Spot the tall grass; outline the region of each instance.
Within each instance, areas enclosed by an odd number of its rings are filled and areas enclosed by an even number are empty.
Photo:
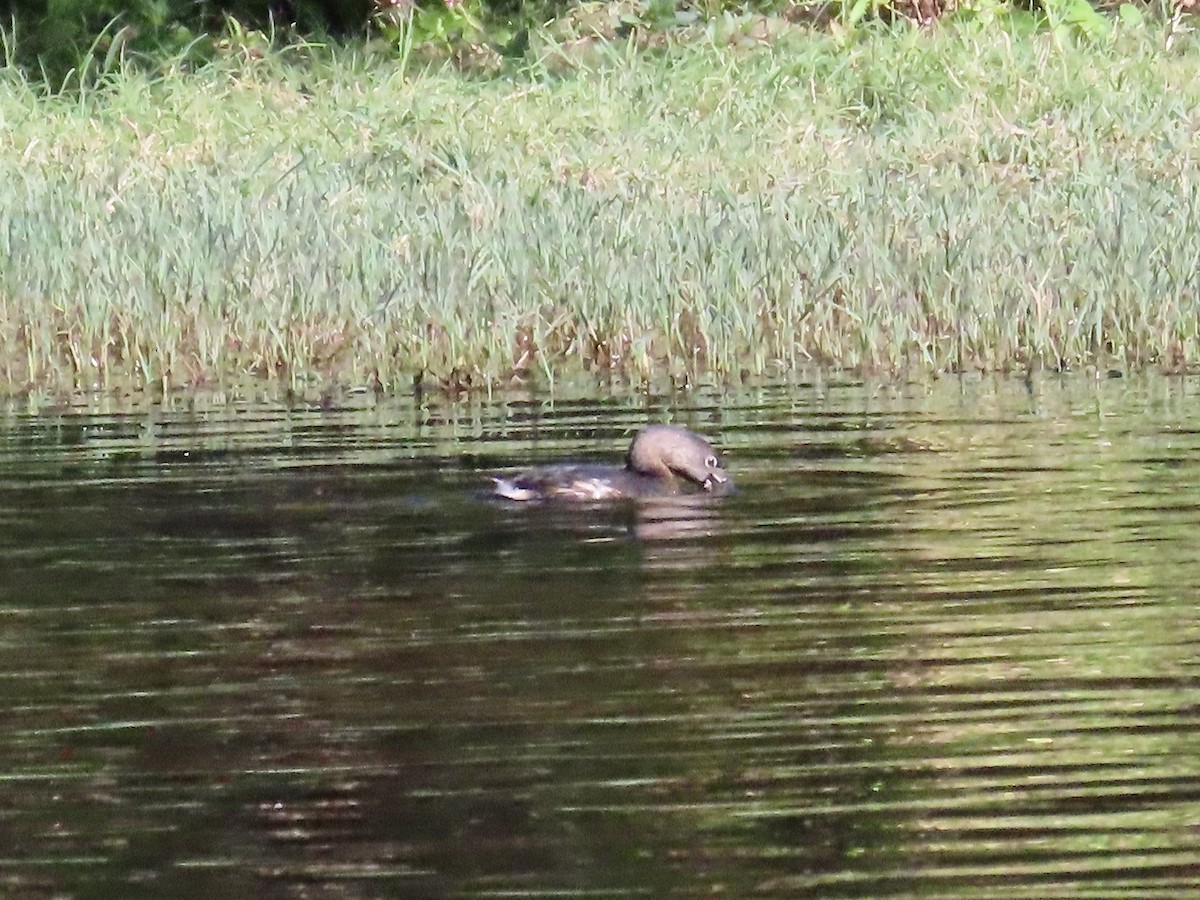
[[[926,31],[881,31],[850,42],[792,27],[761,48],[709,37],[648,53],[601,46],[586,68],[563,69],[558,50],[520,71],[486,79],[444,67],[412,72],[385,55],[318,50],[235,55],[202,68],[151,77],[118,70],[96,88],[52,97],[7,71],[0,81],[0,379],[9,390],[196,386],[261,375],[305,392],[335,383],[396,389],[424,377],[456,388],[555,377],[583,368],[635,378],[762,373],[811,365],[924,372],[1085,365],[1186,369],[1200,364],[1200,130],[1200,51],[1186,35],[1168,53],[1152,27],[1121,31],[1106,44],[1074,45],[1051,35],[945,26]]]

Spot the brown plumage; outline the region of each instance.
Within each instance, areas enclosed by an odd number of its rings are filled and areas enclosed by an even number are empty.
[[[493,478],[495,495],[509,500],[520,501],[555,499],[573,501],[588,501],[665,496],[695,487],[710,491],[731,486],[731,481],[716,452],[705,439],[680,426],[651,425],[637,433],[627,453],[625,467],[590,464],[557,464],[521,473],[510,478],[500,477]]]

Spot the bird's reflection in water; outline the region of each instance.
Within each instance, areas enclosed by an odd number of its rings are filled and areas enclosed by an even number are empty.
[[[721,545],[714,540],[727,531],[723,510],[724,503],[718,498],[707,495],[688,494],[642,501],[638,503],[634,512],[632,533],[643,546],[643,563],[650,568],[694,568],[711,565],[719,558]]]
[[[635,512],[634,533],[641,541],[654,542],[677,541],[687,539],[714,537],[721,532],[720,503],[706,495],[679,495],[638,502]]]

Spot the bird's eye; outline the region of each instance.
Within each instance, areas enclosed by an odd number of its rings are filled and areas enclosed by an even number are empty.
[[[713,455],[709,455],[705,460],[705,466],[710,469],[719,468],[719,462],[717,458]]]

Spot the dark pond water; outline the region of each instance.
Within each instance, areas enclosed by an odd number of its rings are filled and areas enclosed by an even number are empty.
[[[515,397],[470,403],[356,400],[332,410],[218,404],[126,414],[85,407],[2,417],[0,434],[0,896],[11,897],[974,897],[1200,896],[1200,380],[1048,378],[1042,382],[949,380],[910,386],[819,383],[607,401]],[[667,420],[688,424],[723,447],[740,491],[719,501],[534,510],[480,500],[486,471],[555,458],[617,459],[637,424]]]

